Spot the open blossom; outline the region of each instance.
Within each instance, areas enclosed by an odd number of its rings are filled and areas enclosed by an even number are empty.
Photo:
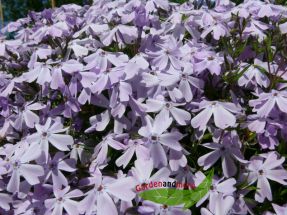
[[[69,85],[69,89],[72,95],[75,96],[77,95],[81,88],[80,89],[79,83],[81,84],[83,88],[87,88],[90,87],[92,82],[97,80],[97,74],[93,72],[83,71],[84,66],[80,63],[79,63],[75,60],[69,60],[62,64],[62,65],[61,69],[68,74],[72,76]]]
[[[99,165],[103,164],[107,161],[108,157],[108,146],[117,150],[121,150],[125,149],[125,146],[117,140],[115,135],[110,134],[103,138],[103,140],[95,147],[93,155],[94,158],[93,162],[96,166]]]
[[[149,0],[146,5],[146,10],[149,12],[156,11],[157,8],[160,8],[164,10],[168,10],[169,9],[169,5],[167,0]]]
[[[85,214],[90,215],[95,213],[99,214],[116,215],[118,214],[113,198],[117,198],[124,201],[131,201],[135,196],[133,190],[135,186],[135,180],[131,177],[124,177],[117,180],[109,177],[103,177],[99,169],[96,169],[92,176],[86,179],[83,179],[81,183],[82,186],[86,186],[90,185],[94,186],[86,195],[86,197],[81,201],[82,209],[81,213],[85,212]]]
[[[119,82],[122,76],[123,78],[124,74],[124,71],[122,67],[115,67],[113,68],[108,68],[104,71],[99,73],[96,80],[93,82],[91,84],[90,88],[93,93],[99,94],[104,90],[111,87],[114,84]]]
[[[266,34],[265,32],[268,28],[268,26],[264,23],[260,21],[255,19],[251,19],[249,23],[248,23],[246,28],[245,28],[243,33],[248,35],[257,36],[259,40],[259,41],[263,41],[266,36]]]
[[[191,117],[190,113],[180,108],[177,107],[181,105],[182,104],[178,103],[170,102],[159,99],[148,99],[146,102],[147,112],[158,112],[168,118],[168,117],[172,117],[179,125],[186,125],[190,121]]]
[[[51,71],[52,67],[50,65],[37,62],[36,64],[35,62],[34,68],[33,68],[28,72],[23,74],[22,76],[23,80],[29,82],[34,82],[36,79],[36,83],[37,83],[43,86],[46,83],[50,83],[52,80],[52,76]]]
[[[281,134],[282,135],[284,135],[284,122],[283,124],[279,121],[284,120],[285,116],[285,114],[275,110],[270,112],[270,117],[259,116],[258,114],[253,114],[248,116],[248,120],[247,125],[249,130],[257,134],[257,138],[260,145],[263,149],[267,149],[267,148],[271,150],[275,149],[280,143]]]
[[[35,40],[35,41],[39,42],[45,38],[46,36],[50,36],[53,38],[62,37],[64,33],[68,31],[69,30],[68,26],[66,22],[59,22],[47,27],[46,25],[45,25],[39,28],[38,29],[32,36]]]
[[[287,207],[286,203],[285,206],[280,206],[276,204],[272,204],[273,207],[276,214],[279,215],[283,215],[287,213]]]
[[[262,66],[263,61],[262,63],[260,60],[256,59],[255,60],[254,65],[252,65],[246,68],[247,65],[246,64],[244,68],[243,66],[243,70],[246,69],[246,70],[243,75],[239,78],[238,82],[239,86],[245,86],[251,85],[256,87],[258,84],[260,87],[264,87],[266,88],[269,86],[270,82],[268,78],[260,69],[255,67],[257,65]]]
[[[0,193],[0,208],[2,208],[7,211],[10,209],[10,205],[9,205],[12,201],[12,197],[7,194],[3,193]]]
[[[59,152],[55,154],[54,158],[49,160],[46,169],[47,167],[47,172],[45,178],[45,180],[48,180],[51,176],[52,180],[54,189],[61,189],[63,185],[64,187],[68,186],[68,182],[66,177],[65,176],[61,171],[72,172],[76,171],[75,164],[75,160],[71,159],[65,159],[64,154],[63,152]]]
[[[149,88],[161,86],[161,74],[163,73],[162,71],[157,69],[154,69],[148,72],[142,73],[141,78],[142,78],[141,83],[142,84],[147,87]]]
[[[142,205],[138,209],[139,214],[145,214],[152,215],[150,214],[161,215],[175,215],[173,214],[182,215],[191,215],[191,211],[187,209],[188,210],[184,210],[183,207],[184,206],[171,206],[158,204],[150,201],[144,201]]]
[[[24,110],[22,111],[18,111],[19,113],[18,117],[16,119],[13,124],[13,127],[18,130],[21,130],[24,123],[27,127],[31,128],[34,128],[35,124],[38,124],[40,119],[38,115],[33,112],[34,111],[40,110],[44,108],[45,106],[39,103],[37,103],[27,102],[24,106]]]
[[[194,56],[195,59],[194,68],[196,72],[201,72],[205,70],[206,68],[212,74],[219,75],[221,72],[221,65],[223,62],[223,61],[222,57],[218,56],[219,55],[215,53],[210,51],[200,51],[202,52],[197,52]]]
[[[247,213],[253,214],[252,209],[254,206],[254,202],[250,202],[248,198],[246,198],[246,196],[250,191],[251,190],[247,190],[248,188],[247,189],[237,190],[237,191],[234,196],[235,201],[231,210],[234,213],[245,214],[249,214]]]
[[[199,201],[198,201],[196,205],[197,207],[199,206],[205,201],[209,198],[209,206],[211,210],[215,210],[214,209],[219,206],[216,204],[216,200],[218,197],[218,195],[228,196],[232,196],[236,189],[235,187],[236,181],[234,178],[230,178],[226,180],[223,178],[220,179],[213,179],[211,187],[207,194]]]
[[[201,183],[205,176],[204,175],[202,172],[196,173],[194,175],[194,169],[187,165],[182,168],[181,168],[176,171],[175,172],[176,176],[175,177],[176,180],[181,182],[184,183],[194,183],[195,185],[196,186]]]
[[[15,48],[22,42],[19,40],[2,40],[2,38],[0,38],[0,56],[4,57],[7,56],[7,50],[13,50],[14,46]]]
[[[124,25],[120,24],[112,29],[103,33],[101,39],[102,43],[106,46],[110,45],[113,41],[123,45],[126,44],[130,44],[134,42],[137,37],[137,28],[133,26]]]
[[[63,72],[61,68],[61,65],[57,65],[59,66],[53,67],[52,71],[51,86],[50,84],[51,89],[60,89],[65,87],[64,77],[63,76]]]
[[[241,143],[233,140],[232,138],[232,134],[231,133],[231,137],[227,135],[226,136],[222,138],[222,143],[207,143],[202,145],[207,148],[214,150],[213,151],[200,157],[198,160],[198,164],[201,166],[204,166],[204,171],[214,165],[215,161],[216,162],[220,157],[222,161],[222,166],[223,174],[227,177],[231,177],[235,175],[237,170],[236,163],[235,165],[235,160],[240,162],[243,163],[247,163],[247,162],[244,158],[240,150],[241,146]]]
[[[160,47],[160,50],[155,52],[147,52],[147,53],[152,59],[152,65],[156,68],[160,69],[161,70],[166,69],[169,65],[169,64],[173,67],[177,69],[181,69],[181,64],[179,58],[182,57],[182,54],[179,48],[179,44],[178,43],[173,36],[169,38],[167,38],[166,42],[162,44],[157,44],[158,47]]]
[[[8,167],[11,172],[11,177],[8,184],[7,185],[7,190],[14,193],[19,191],[20,185],[20,177],[23,177],[30,185],[34,185],[40,183],[40,179],[39,178],[44,175],[44,170],[42,166],[35,164],[28,163],[31,161],[35,159],[37,155],[33,154],[32,154],[28,151],[24,153],[19,152],[9,159],[9,162],[7,163]]]
[[[49,143],[61,151],[70,151],[69,147],[74,143],[73,139],[70,135],[62,134],[58,134],[64,132],[69,128],[63,128],[63,126],[60,122],[56,121],[54,121],[52,125],[52,119],[50,118],[49,117],[44,125],[36,124],[35,127],[37,131],[37,132],[27,137],[27,141],[32,145],[30,146],[31,154],[36,148],[36,150],[40,150],[41,156],[43,156],[45,161],[49,160],[48,159],[49,147]]]
[[[287,32],[287,22],[281,24],[280,23],[279,28],[282,34],[286,34]]]
[[[84,58],[84,61],[88,64],[85,66],[85,70],[98,70],[103,72],[104,71],[108,69],[109,65],[116,65],[114,66],[120,65],[127,61],[128,59],[128,57],[126,55],[117,53],[113,53],[107,52],[101,49],[98,49],[96,52]]]
[[[215,101],[203,101],[199,103],[199,107],[198,110],[203,110],[198,114],[191,120],[191,124],[194,128],[198,128],[200,130],[205,130],[206,127],[211,117],[213,116],[215,125],[219,128],[224,129],[228,127],[232,127],[235,126],[236,121],[236,117],[231,113],[239,113],[240,111],[239,107],[232,103]]]
[[[76,201],[71,199],[81,197],[83,194],[80,190],[76,189],[69,192],[70,188],[69,186],[68,186],[63,189],[62,190],[58,189],[54,191],[55,198],[45,200],[45,205],[48,210],[51,214],[56,215],[62,215],[64,210],[66,211],[68,215],[75,215],[80,214],[79,211],[78,206],[79,208],[79,203]]]
[[[28,65],[29,68],[33,68],[38,59],[43,60],[48,59],[51,55],[53,50],[50,48],[37,48],[33,54],[32,55]]]
[[[192,65],[190,64],[186,64],[188,65],[185,65],[183,70],[177,70],[169,69],[166,75],[161,75],[161,85],[166,86],[171,86],[179,82],[178,85],[178,89],[182,92],[183,96],[187,102],[190,102],[194,97],[197,92],[201,92],[204,85],[204,82],[200,79],[196,77],[195,78],[195,73]]]
[[[215,208],[209,210],[205,208],[201,208],[201,215],[227,215],[229,214],[232,207],[234,203],[234,197],[230,196],[225,196],[221,194],[218,194],[214,200]]]
[[[166,166],[167,164],[167,159],[165,151],[163,146],[173,149],[179,152],[182,148],[178,141],[182,138],[182,134],[178,132],[170,132],[172,133],[165,132],[170,126],[172,122],[171,118],[167,117],[163,114],[158,114],[154,120],[151,118],[147,118],[146,121],[146,126],[143,127],[138,131],[140,135],[146,138],[147,138],[147,142],[149,143],[150,153],[156,167],[160,165],[162,165]]]
[[[149,154],[149,150],[141,139],[137,139],[139,140],[128,140],[124,150],[124,152],[116,161],[116,165],[119,166],[123,166],[124,169],[130,162],[134,155],[135,154],[138,159],[148,159],[150,155]]]
[[[262,93],[258,95],[258,99],[250,100],[249,103],[251,107],[252,105],[254,113],[255,112],[257,112],[258,115],[263,117],[267,117],[273,109],[277,108],[278,109],[282,112],[287,113],[287,107],[286,109],[287,99],[287,94],[285,91],[281,91],[273,90],[269,93]]]
[[[286,168],[287,110],[287,70],[286,57],[287,9],[280,0],[261,1],[253,0],[95,0],[89,4],[84,0],[84,6],[69,4],[38,12],[29,12],[27,16],[7,24],[1,29],[0,42],[0,215],[122,215],[126,214],[161,215],[217,215],[246,214],[286,215],[286,200],[287,172]],[[194,197],[183,202],[182,195],[175,199],[177,205],[173,204],[174,197],[166,200],[164,194],[149,196],[165,201],[160,202],[141,194],[148,184],[154,190],[156,181],[188,183],[195,184]],[[202,189],[199,185],[204,181],[210,184]],[[190,203],[194,204],[189,208],[184,207]],[[211,168],[214,176],[208,175]]]
[[[201,35],[201,38],[206,38],[209,33],[210,35],[210,32],[215,40],[219,40],[222,37],[229,36],[230,33],[229,26],[223,21],[228,19],[230,15],[227,13],[224,14],[215,12],[216,11],[204,11],[202,21],[201,19],[202,23],[200,23],[201,27],[204,29]],[[216,1],[216,4],[224,4],[223,1]],[[227,0],[227,1],[229,5],[229,1]]]
[[[80,41],[75,40],[74,42],[73,40],[70,46],[70,47],[73,51],[76,57],[79,58],[85,56],[87,56],[89,52],[89,49],[84,46],[85,45],[85,41],[78,40]]]
[[[89,118],[90,124],[93,125],[84,132],[90,133],[88,132],[99,131],[103,131],[106,127],[110,121],[111,114],[108,110],[100,114],[93,116]]]
[[[185,168],[187,164],[187,160],[186,155],[190,155],[185,151],[180,151],[172,150],[171,148],[169,156],[169,165],[172,171],[178,171],[181,167]]]
[[[275,152],[270,152],[260,156],[256,156],[252,157],[247,169],[248,169],[248,173],[246,173],[249,183],[252,184],[257,181],[257,188],[255,195],[255,200],[259,202],[263,202],[265,198],[272,201],[272,194],[270,186],[268,179],[274,181],[283,185],[287,185],[287,172],[282,166],[285,160],[283,157],[279,158]]]
[[[5,184],[2,182],[0,182],[0,203],[0,208],[5,209],[3,210],[8,211],[10,208],[10,203],[12,203],[12,196],[6,193],[2,193],[1,191],[4,191],[5,189]]]
[[[72,145],[71,154],[70,153],[70,158],[74,159],[77,163],[78,159],[83,163],[85,163],[90,159],[90,155],[86,149],[84,148],[88,148],[81,142],[76,142],[76,143]]]
[[[160,169],[155,173],[152,175],[153,168],[154,166],[152,158],[147,160],[139,159],[135,161],[135,168],[134,166],[131,170],[133,176],[137,183],[137,185],[149,184],[150,182],[154,182],[164,180],[168,180],[170,174],[170,170],[168,168],[164,167]]]

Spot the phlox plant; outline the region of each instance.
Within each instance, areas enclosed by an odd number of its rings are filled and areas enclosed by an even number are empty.
[[[0,215],[39,215],[115,215],[134,214],[179,215],[183,214],[222,215],[248,214],[287,215],[287,173],[286,169],[287,141],[287,7],[271,1],[246,0],[238,5],[229,0],[172,2],[167,0],[95,0],[92,5],[79,6],[71,4],[38,12],[30,12],[27,17],[8,24],[2,31],[0,41]],[[194,203],[170,205],[146,199],[136,189],[137,185],[147,184],[154,181],[189,183],[205,191],[195,197],[189,194]],[[202,183],[207,181],[208,188]]]

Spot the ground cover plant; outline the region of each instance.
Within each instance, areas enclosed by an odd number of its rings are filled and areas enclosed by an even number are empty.
[[[287,215],[287,182],[286,159],[287,153],[287,72],[287,7],[257,0],[249,0],[237,5],[229,0],[204,1],[175,3],[164,0],[97,0],[90,6],[67,5],[38,12],[30,12],[27,17],[8,24],[2,31],[0,44],[0,214],[106,215],[127,214],[167,214],[171,215],[190,214],[216,215],[243,214]],[[137,185],[145,185],[153,182],[177,182],[194,184],[197,193],[188,194],[192,203],[173,205],[169,198],[164,205],[153,195],[153,201],[137,190]],[[170,193],[178,195],[178,190]]]

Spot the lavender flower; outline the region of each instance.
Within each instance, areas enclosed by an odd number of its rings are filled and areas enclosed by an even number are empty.
[[[258,99],[252,100],[250,100],[250,106],[254,107],[252,108],[254,109],[252,110],[257,112],[259,116],[265,117],[269,115],[271,111],[275,108],[277,108],[281,111],[285,113],[287,112],[286,107],[286,103],[287,101],[286,96],[286,92],[285,92],[273,90],[269,93],[264,93],[260,94]]]
[[[198,163],[200,166],[204,166],[204,170],[208,169],[209,168],[214,165],[215,161],[216,162],[220,157],[222,161],[222,166],[223,174],[227,177],[231,177],[235,175],[236,173],[237,168],[235,164],[234,160],[236,160],[242,163],[246,163],[248,162],[244,159],[240,150],[241,146],[241,142],[236,141],[236,135],[232,134],[228,134],[226,135],[221,139],[222,143],[207,143],[203,145],[205,147],[214,150],[214,151],[202,156],[198,159]]]
[[[59,215],[63,214],[63,208],[69,215],[76,214],[80,214],[78,208],[79,203],[71,199],[74,198],[80,197],[84,194],[79,190],[73,190],[69,192],[70,188],[69,185],[62,190],[54,190],[54,192],[55,198],[45,200],[45,205],[47,208],[51,213],[52,214],[59,214]]]
[[[202,111],[191,120],[191,124],[194,128],[198,128],[200,130],[205,130],[205,129],[212,115],[214,117],[214,121],[215,125],[219,128],[224,129],[231,126],[235,126],[236,121],[236,117],[231,113],[239,113],[240,109],[235,105],[231,103],[227,103],[215,101],[203,101],[199,103],[199,107],[198,111],[199,110],[205,109]]]
[[[166,166],[167,164],[167,158],[163,146],[179,151],[182,149],[178,141],[182,138],[182,136],[179,132],[165,133],[164,133],[171,124],[172,122],[171,118],[167,117],[163,114],[158,114],[155,120],[148,118],[146,120],[146,126],[142,127],[139,131],[139,134],[144,137],[146,137],[149,144],[151,156],[154,162],[154,164],[157,168],[160,164]]]
[[[237,5],[229,0],[186,1],[182,4],[166,0],[96,0],[90,5],[80,6],[71,4],[38,12],[29,12],[28,16],[10,23],[1,30],[0,41],[0,214],[17,214],[21,215],[42,214],[90,214],[109,215],[139,213],[144,214],[209,214],[222,215],[233,214],[285,214],[286,205],[282,204],[286,196],[285,188],[287,181],[286,165],[287,111],[286,23],[287,11],[286,7],[266,1],[249,0]],[[183,205],[160,204],[140,198],[137,186],[156,181],[191,183],[198,187],[206,177],[206,169],[214,168],[212,185],[196,204],[185,210]]]
[[[70,135],[60,134],[58,134],[67,130],[67,128],[64,129],[62,124],[61,123],[56,121],[52,124],[51,125],[52,121],[49,117],[44,125],[36,124],[35,126],[37,130],[37,133],[35,133],[27,137],[27,141],[31,144],[31,152],[36,149],[39,149],[45,161],[47,161],[49,152],[49,144],[50,142],[53,146],[62,151],[69,151],[68,145],[69,146],[71,146],[74,142],[72,137]]]
[[[270,185],[267,179],[275,181],[281,184],[285,185],[287,184],[286,179],[287,181],[287,172],[286,170],[282,168],[282,164],[285,160],[286,159],[282,158],[279,159],[277,154],[274,152],[269,152],[268,154],[264,154],[260,156],[254,156],[251,160],[249,165],[248,166],[248,170],[249,172],[247,173],[248,181],[251,184],[257,181],[257,187],[258,189],[255,194],[255,199],[259,202],[263,202],[265,198],[266,198],[271,201],[272,201],[272,195]]]

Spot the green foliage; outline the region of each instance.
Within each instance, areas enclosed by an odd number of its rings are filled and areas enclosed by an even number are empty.
[[[287,0],[275,0],[275,3],[281,5],[286,5],[287,7]]]
[[[184,204],[187,200],[186,201],[185,196],[188,196],[189,192],[189,190],[181,190],[173,188],[163,188],[159,189],[155,189],[144,191],[143,192],[139,194],[139,196],[146,200],[165,205],[172,206]]]
[[[214,173],[214,169],[212,169],[208,174],[202,183],[195,189],[190,191],[188,196],[186,196],[187,200],[185,203],[184,207],[187,208],[189,208],[195,204],[200,200],[208,193],[210,189],[212,184],[212,180]]]
[[[247,66],[242,70],[240,71],[238,68],[236,71],[228,72],[224,74],[223,79],[224,80],[228,83],[232,84],[237,82],[240,79],[250,66],[249,64],[248,66]]]
[[[195,204],[207,194],[210,189],[212,183],[212,179],[214,174],[214,170],[212,169],[208,174],[202,183],[196,188],[192,190],[185,190],[170,188],[166,188],[147,190],[140,193],[139,196],[146,200],[153,201],[153,202],[165,205],[172,206],[185,204],[184,205],[185,208],[189,208]]]
[[[182,4],[188,1],[189,0],[171,0],[171,2]]]

